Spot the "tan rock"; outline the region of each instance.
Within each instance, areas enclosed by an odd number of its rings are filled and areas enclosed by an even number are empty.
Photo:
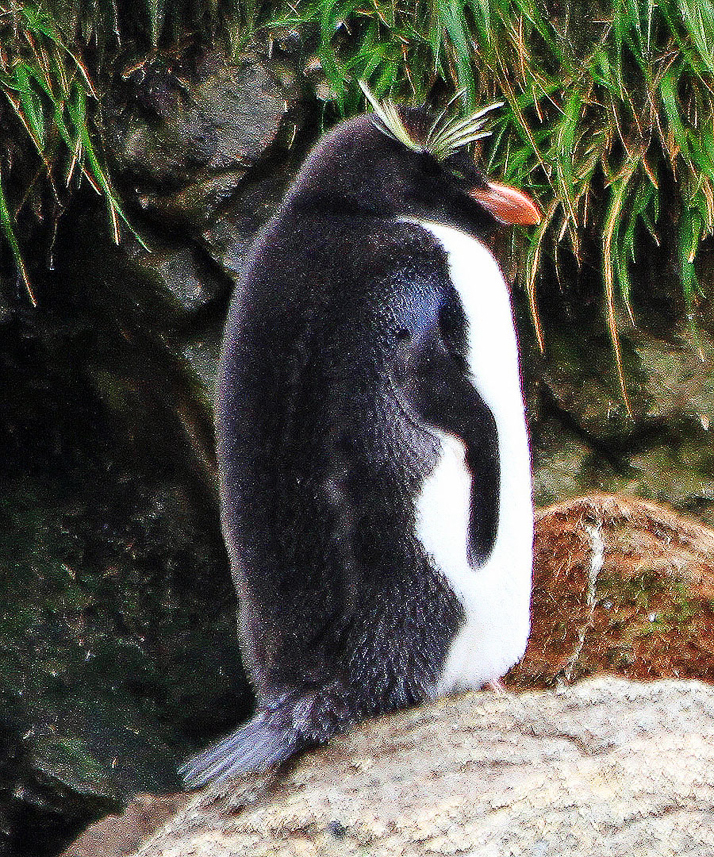
[[[139,794],[134,797],[121,815],[110,815],[91,825],[60,857],[124,857],[134,851],[148,835],[152,833],[175,814],[181,806],[190,799],[184,794],[155,795],[149,794]]]
[[[634,683],[614,677],[600,677],[564,689],[513,694],[473,693],[450,698],[361,725],[352,733],[302,757],[280,776],[246,778],[202,792],[136,853],[136,857],[234,857],[238,855],[395,855],[470,854],[486,857],[518,854],[578,857],[582,855],[708,855],[714,852],[714,830],[710,814],[714,799],[711,772],[714,761],[714,689],[699,682]]]

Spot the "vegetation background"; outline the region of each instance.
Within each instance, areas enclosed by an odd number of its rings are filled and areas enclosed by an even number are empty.
[[[51,857],[87,820],[117,809],[132,792],[176,789],[175,761],[234,725],[251,704],[235,641],[235,602],[217,521],[211,411],[215,349],[235,273],[246,246],[321,129],[365,107],[358,80],[393,101],[447,103],[456,92],[461,109],[502,100],[480,154],[487,173],[532,192],[545,213],[539,228],[509,235],[502,257],[513,276],[527,370],[536,465],[548,460],[557,487],[541,484],[540,502],[595,488],[635,491],[714,518],[714,453],[708,431],[714,425],[712,232],[714,228],[714,3],[710,0],[275,0],[47,0],[35,3],[0,0],[0,482],[0,854]],[[236,93],[252,98],[243,144],[221,149],[233,131],[220,128],[224,103],[240,114]]]
[[[616,302],[633,321],[630,266],[646,245],[645,232],[658,243],[667,239],[675,249],[682,292],[690,312],[700,292],[695,262],[699,245],[714,230],[714,4],[709,0],[593,0],[298,0],[290,2],[232,0],[146,1],[133,4],[112,0],[50,0],[37,5],[13,2],[0,9],[0,89],[20,124],[9,127],[0,165],[0,218],[6,250],[10,251],[31,302],[35,300],[17,220],[47,217],[37,197],[50,195],[48,229],[54,230],[71,188],[86,180],[103,195],[116,241],[122,223],[133,232],[102,156],[101,88],[131,52],[176,52],[187,39],[206,43],[222,38],[236,56],[255,35],[290,26],[310,33],[315,41],[315,60],[324,73],[324,122],[365,109],[358,81],[367,79],[376,94],[414,102],[462,91],[464,108],[501,99],[505,102],[484,155],[487,168],[520,186],[533,188],[546,213],[540,228],[521,243],[521,272],[541,348],[544,344],[537,311],[536,284],[543,253],[549,254],[559,272],[562,255],[601,268],[608,320],[624,399],[629,409],[618,344]],[[11,150],[19,144],[36,152],[36,172],[30,180],[13,177]]]

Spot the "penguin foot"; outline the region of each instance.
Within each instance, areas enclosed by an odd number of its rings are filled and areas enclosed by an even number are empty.
[[[495,679],[486,683],[485,687],[497,694],[502,695],[508,692],[505,686],[500,679]]]

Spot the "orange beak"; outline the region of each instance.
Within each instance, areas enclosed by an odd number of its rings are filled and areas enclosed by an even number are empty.
[[[537,205],[527,194],[512,187],[493,182],[489,182],[485,188],[481,188],[470,191],[470,195],[475,199],[501,223],[512,225],[537,225],[541,220],[541,213]]]

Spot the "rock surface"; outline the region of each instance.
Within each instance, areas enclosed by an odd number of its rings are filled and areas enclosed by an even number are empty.
[[[251,168],[261,161],[280,136],[291,137],[297,132],[290,105],[298,95],[294,87],[284,87],[265,59],[256,55],[240,57],[233,62],[221,51],[212,51],[193,58],[168,62],[165,58],[142,63],[125,76],[124,91],[118,90],[110,131],[118,172],[131,184],[144,211],[164,227],[167,222],[195,228],[211,224],[218,214],[221,204],[233,195]]]
[[[612,677],[602,677],[560,690],[501,695],[474,693],[453,697],[368,723],[327,746],[304,756],[281,776],[253,776],[200,793],[136,853],[136,857],[227,857],[234,854],[381,855],[474,853],[480,855],[520,854],[576,857],[587,855],[710,855],[714,847],[712,766],[714,762],[714,688],[694,681],[638,683]]]
[[[612,351],[601,315],[567,306],[577,298],[567,295],[548,326],[544,358],[532,347],[524,349],[523,365],[530,380],[528,394],[534,462],[534,490],[537,505],[544,506],[566,498],[596,491],[617,492],[665,502],[714,526],[714,386],[711,370],[714,359],[714,335],[704,325],[695,335],[681,317],[651,314],[636,328],[623,325],[621,338],[632,417],[628,416],[618,387]],[[523,344],[531,342],[528,323],[521,325]]]
[[[177,794],[159,795],[141,794],[135,796],[120,816],[110,815],[90,827],[61,856],[63,857],[123,857],[138,848],[145,839],[166,821],[176,814],[177,810],[189,800],[187,794]]]

